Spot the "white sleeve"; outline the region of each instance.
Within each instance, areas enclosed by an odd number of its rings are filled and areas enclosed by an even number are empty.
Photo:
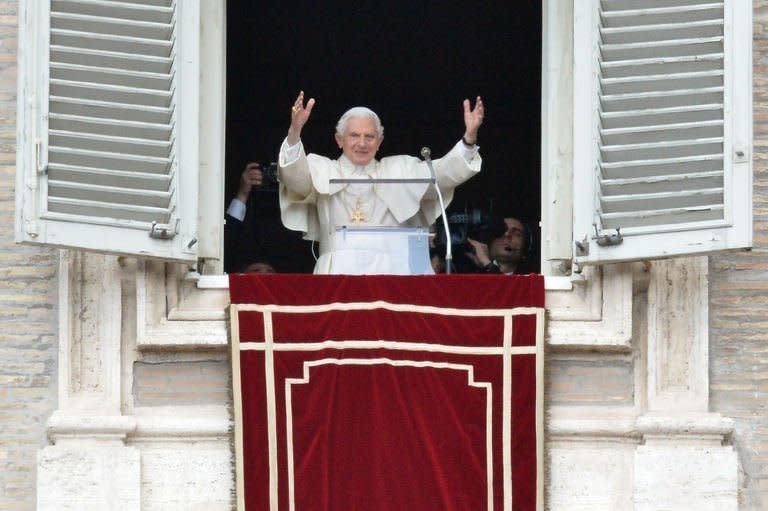
[[[233,198],[227,210],[227,214],[238,220],[242,222],[244,220],[246,212],[246,206],[243,202],[236,198]]]
[[[282,144],[280,149],[281,155],[281,165],[287,165],[295,161],[300,156],[300,152],[302,145],[301,139],[295,145],[289,145],[286,137]]]
[[[471,147],[467,147],[461,139],[458,143],[461,147],[461,153],[467,162],[471,162],[479,150],[479,146],[476,144]]]

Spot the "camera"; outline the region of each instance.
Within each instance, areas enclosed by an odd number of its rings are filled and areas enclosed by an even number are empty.
[[[450,233],[450,242],[455,253],[473,249],[467,241],[467,237],[486,244],[495,238],[504,234],[506,227],[503,218],[497,217],[478,208],[474,208],[460,213],[454,213],[446,215]],[[437,222],[436,245],[446,246],[446,237],[442,222]]]
[[[279,206],[277,206],[278,182],[278,165],[275,161],[265,165],[259,165],[262,175],[262,184],[258,186],[253,186],[250,191],[247,202],[247,210],[253,212],[260,211],[259,215],[264,215],[266,211],[279,210]]]
[[[257,200],[264,200],[262,196],[270,196],[276,194],[278,190],[279,181],[278,178],[278,165],[275,161],[265,165],[259,165],[259,169],[262,173],[262,185],[252,187],[250,197],[257,196],[262,198]]]
[[[270,162],[267,166],[263,167],[262,170],[263,178],[265,187],[276,187],[278,184],[278,164],[275,162]]]
[[[450,234],[451,251],[454,255],[453,264],[454,271],[461,273],[473,273],[477,271],[475,264],[467,255],[476,253],[473,245],[468,242],[468,238],[489,245],[495,239],[504,235],[507,229],[504,219],[491,213],[492,203],[487,210],[478,208],[466,209],[462,212],[449,213],[446,217]],[[435,247],[434,252],[440,254],[444,253],[446,249],[446,237],[443,222],[437,221],[436,226]]]

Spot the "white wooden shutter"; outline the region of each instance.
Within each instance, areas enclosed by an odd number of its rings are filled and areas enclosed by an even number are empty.
[[[17,192],[22,192],[17,213],[17,240],[120,253],[148,255],[172,259],[196,260],[197,151],[198,103],[197,95],[199,18],[196,0],[132,0],[53,0],[23,7],[20,58],[20,115],[20,165]]]
[[[574,257],[581,264],[673,256],[749,247],[752,239],[751,194],[751,2],[742,0],[722,1],[692,0],[581,0],[574,3]]]

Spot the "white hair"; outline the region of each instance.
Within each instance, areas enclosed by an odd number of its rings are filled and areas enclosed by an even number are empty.
[[[336,126],[336,132],[343,137],[349,119],[354,118],[367,118],[374,121],[379,138],[383,137],[384,129],[379,117],[376,113],[367,107],[358,106],[349,109],[341,116]]]

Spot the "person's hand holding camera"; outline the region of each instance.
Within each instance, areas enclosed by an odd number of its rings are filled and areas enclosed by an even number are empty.
[[[467,237],[467,242],[473,249],[466,252],[466,257],[471,261],[479,268],[483,268],[491,263],[489,248],[487,244],[481,242]]]
[[[237,195],[237,199],[244,203],[246,203],[253,186],[262,186],[264,178],[261,165],[255,162],[251,162],[246,165],[245,169],[241,175]]]

